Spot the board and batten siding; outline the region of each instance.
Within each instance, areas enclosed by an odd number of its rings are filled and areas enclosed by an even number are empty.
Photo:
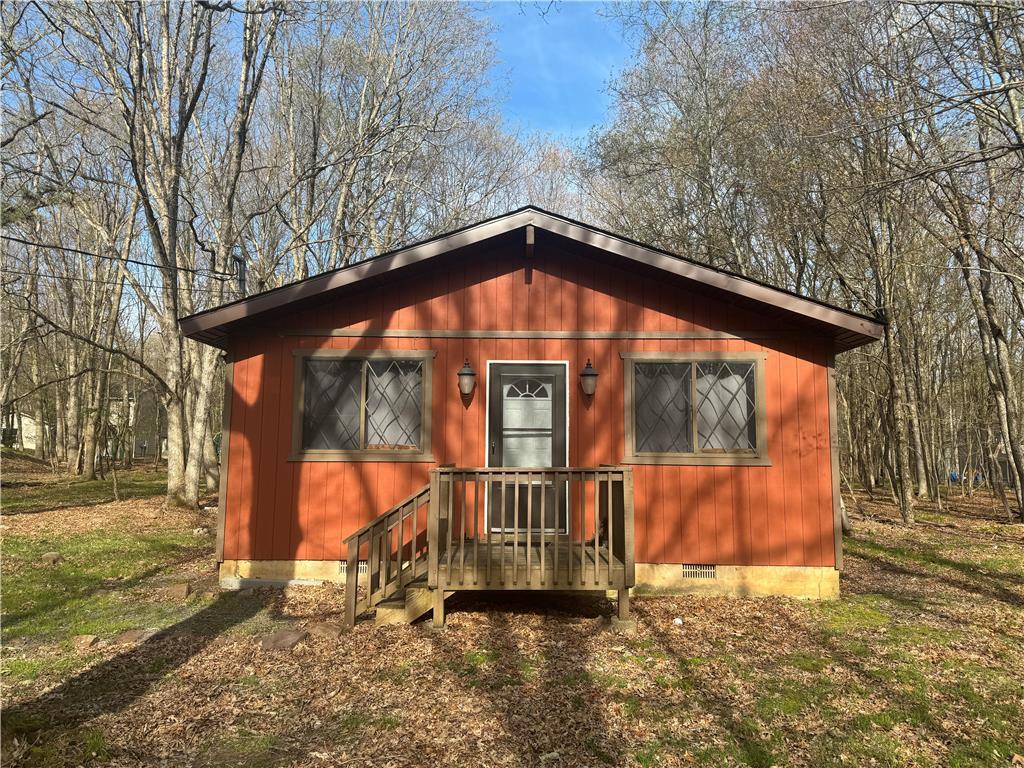
[[[766,408],[770,467],[635,465],[636,562],[828,566],[835,564],[828,398],[829,340],[803,329],[781,325],[778,319],[642,272],[548,247],[526,259],[520,247],[451,259],[408,277],[401,276],[311,307],[281,313],[274,328],[237,336],[230,352],[233,366],[223,557],[228,560],[340,560],[343,538],[426,483],[432,463],[291,461],[294,349],[433,350],[432,451],[435,465],[485,466],[486,360],[569,360],[569,466],[620,464],[624,452],[623,352],[764,352]],[[459,395],[455,373],[468,358],[478,374],[477,388],[468,406]],[[600,374],[595,396],[583,398],[577,376],[589,357]],[[527,338],[473,337],[468,331],[539,331]],[[388,335],[390,331],[430,331],[430,336]],[[564,338],[581,332],[618,338]],[[705,338],[723,331],[742,338]]]

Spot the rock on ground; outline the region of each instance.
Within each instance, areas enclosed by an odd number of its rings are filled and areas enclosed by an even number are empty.
[[[173,585],[167,589],[167,593],[170,598],[182,600],[188,597],[191,591],[190,585],[187,581]]]
[[[134,629],[125,631],[112,638],[111,642],[115,644],[124,644],[144,642],[154,636],[160,630],[153,628],[147,628],[145,629]]]
[[[308,635],[330,639],[337,639],[341,636],[343,629],[338,625],[326,622],[317,622],[307,626]]]
[[[287,629],[264,636],[260,643],[262,650],[291,650],[308,636],[307,631]]]
[[[55,566],[63,562],[63,558],[61,554],[57,552],[46,552],[40,558],[41,562],[47,565]]]
[[[80,651],[88,649],[96,645],[99,639],[96,635],[87,634],[75,636],[72,640],[72,643],[75,648]]]

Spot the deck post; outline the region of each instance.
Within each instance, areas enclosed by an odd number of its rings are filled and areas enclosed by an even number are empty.
[[[427,529],[428,570],[428,587],[437,588],[438,578],[439,555],[438,551],[439,541],[440,491],[439,473],[438,469],[431,469],[430,474],[429,499]]]
[[[625,635],[632,635],[636,633],[637,629],[637,621],[630,616],[630,596],[628,587],[624,587],[617,590],[617,614],[610,619],[610,628],[613,633]]]
[[[436,630],[444,627],[445,619],[444,611],[445,593],[444,589],[438,588],[433,590],[433,600],[434,598],[432,625]]]
[[[355,625],[358,581],[358,563],[359,541],[357,537],[349,541],[346,566],[345,614],[345,626],[352,629]]]
[[[624,524],[623,528],[624,538],[623,544],[624,560],[624,578],[626,587],[631,587],[635,585],[635,553],[634,548],[635,544],[634,517],[634,481],[632,467],[624,467],[623,472],[623,504]]]

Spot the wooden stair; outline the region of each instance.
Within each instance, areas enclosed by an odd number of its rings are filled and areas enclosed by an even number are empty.
[[[411,624],[433,610],[434,606],[434,591],[428,585],[425,577],[421,577],[390,598],[377,604],[375,618],[375,625],[402,624]],[[446,601],[453,593],[446,591],[445,596]]]

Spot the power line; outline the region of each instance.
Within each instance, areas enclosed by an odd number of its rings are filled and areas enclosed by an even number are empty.
[[[130,263],[142,266],[161,269],[160,266],[152,263],[130,258],[123,258],[100,254],[66,246],[33,242],[9,235],[0,235],[2,239],[30,246],[47,249],[59,250],[97,258],[120,262]],[[196,274],[208,274],[216,279],[229,279],[235,276],[230,273],[221,272],[214,270],[204,270],[176,265],[175,270]]]
[[[71,280],[90,284],[121,285],[120,281],[75,276],[33,272],[5,267],[1,267],[0,273],[58,280]],[[126,287],[134,288],[136,284],[141,288],[159,290],[163,288],[163,284],[151,283],[133,283],[125,280]],[[191,287],[187,290],[196,293],[205,293],[211,295],[217,295],[221,292],[216,289],[200,287]]]

